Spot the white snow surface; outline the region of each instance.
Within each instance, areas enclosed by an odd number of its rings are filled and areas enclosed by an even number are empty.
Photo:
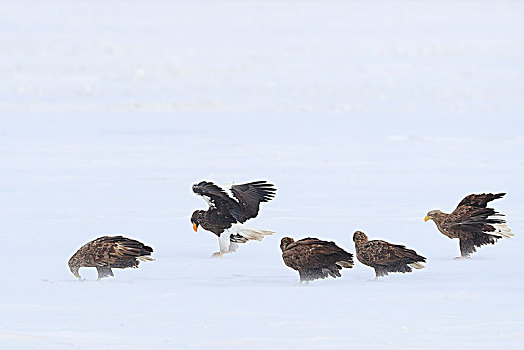
[[[2,281],[0,300],[0,349],[279,349],[521,349],[524,342],[524,284],[522,276],[523,229],[524,129],[524,2],[516,1],[62,1],[5,1],[0,3],[0,226]],[[352,233],[359,228],[373,238],[404,244],[428,258],[427,268],[408,274],[393,274],[375,283],[373,270],[356,261],[354,269],[344,269],[342,278],[322,280],[299,287],[297,273],[283,265],[279,245],[281,237],[317,237],[333,241],[353,253]],[[221,183],[266,179],[278,186],[277,198],[262,206],[259,216],[247,226],[276,231],[275,235],[241,245],[237,253],[213,260],[209,255],[218,249],[217,237],[205,231],[194,233],[189,219],[193,210],[208,206],[191,192],[191,185],[203,179]],[[425,213],[435,208],[450,212],[466,194],[497,191],[509,193],[492,205],[506,215],[515,237],[481,249],[469,260],[457,261],[458,243],[439,234],[433,222],[423,223]],[[115,277],[96,282],[95,269],[81,269],[85,282],[76,281],[66,262],[81,245],[99,236],[118,234],[136,238],[153,247],[155,262],[142,263],[139,269],[115,270]]]

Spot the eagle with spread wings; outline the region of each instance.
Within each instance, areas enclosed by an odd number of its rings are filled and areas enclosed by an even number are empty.
[[[313,280],[326,278],[330,276],[334,278],[341,277],[340,269],[345,268],[353,268],[353,256],[332,242],[309,237],[296,241],[292,238],[288,237],[284,237],[281,241],[280,247],[282,251],[282,257],[285,264],[295,270],[299,272],[300,283],[304,282],[308,283]]]
[[[357,259],[362,263],[375,269],[376,280],[379,277],[388,275],[391,272],[402,272],[400,273],[412,272],[412,268],[420,269],[425,267],[421,264],[426,262],[426,258],[416,253],[417,252],[402,245],[393,244],[382,240],[369,240],[366,234],[361,231],[356,231],[353,236],[353,240],[355,244]]]
[[[451,239],[458,237],[461,255],[458,259],[469,258],[471,254],[475,252],[478,247],[489,244],[495,244],[498,239],[503,238],[509,238],[513,235],[507,226],[506,221],[502,218],[504,214],[499,213],[495,209],[486,207],[490,201],[504,197],[505,193],[484,193],[482,194],[472,194],[467,196],[461,201],[453,212],[449,214],[438,210],[433,210],[427,213],[424,221],[433,220],[440,232]]]
[[[155,260],[151,256],[153,249],[136,240],[120,236],[103,236],[87,243],[80,248],[69,260],[68,264],[70,269],[74,276],[81,280],[79,269],[82,267],[96,267],[98,274],[98,280],[110,276],[114,276],[112,268],[138,268],[139,261],[151,261]]]
[[[250,240],[262,240],[264,236],[273,234],[274,232],[266,230],[249,229],[239,224],[245,223],[249,219],[257,217],[259,211],[260,203],[269,201],[274,198],[276,191],[274,185],[264,181],[258,181],[242,184],[234,184],[226,189],[218,186],[212,182],[207,181],[202,181],[192,187],[194,193],[203,197],[209,206],[209,210],[197,210],[193,212],[191,219],[195,233],[200,227],[217,235],[220,250],[211,256],[221,256],[225,253],[236,252],[239,243],[244,243]]]

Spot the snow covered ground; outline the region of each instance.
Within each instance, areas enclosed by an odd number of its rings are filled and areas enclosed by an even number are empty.
[[[522,266],[524,113],[524,3],[507,1],[473,2],[201,1],[120,1],[70,2],[54,0],[0,2],[0,238],[3,268],[0,301],[0,348],[5,349],[95,349],[266,349],[422,349],[521,349],[524,342],[524,316]],[[393,275],[374,283],[372,270],[356,262],[354,270],[344,270],[342,279],[315,281],[307,287],[298,286],[298,274],[281,263],[279,238],[314,236],[332,240],[354,253],[351,235],[358,228],[371,236],[407,245],[428,258],[427,269]],[[267,204],[249,226],[277,231],[277,235],[243,245],[236,254],[219,259],[208,258],[219,247],[213,234],[193,231],[189,219],[192,211],[207,205],[191,192],[191,184],[203,179],[221,183],[268,179],[278,187],[277,199]],[[499,190],[509,193],[493,205],[505,214],[516,237],[482,249],[468,261],[454,261],[459,245],[438,233],[433,223],[422,220],[430,209],[452,210],[464,194]],[[88,281],[77,282],[67,268],[67,260],[82,244],[104,234],[124,234],[154,246],[156,261],[132,270],[115,270],[115,278],[96,282],[93,269],[80,269]]]

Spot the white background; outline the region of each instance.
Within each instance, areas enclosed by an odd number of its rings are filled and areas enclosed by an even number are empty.
[[[0,240],[1,252],[0,345],[3,349],[130,348],[153,349],[287,349],[441,349],[518,349],[524,341],[524,320],[522,268],[523,184],[524,3],[515,1],[354,2],[318,1],[56,1],[0,2]],[[371,237],[403,244],[429,258],[426,269],[407,274],[393,274],[374,283],[374,270],[357,262],[352,270],[343,270],[343,278],[315,281],[307,287],[298,286],[298,274],[282,263],[279,247],[281,236],[325,238],[354,253],[352,233],[359,228]],[[219,248],[214,234],[193,231],[189,219],[192,211],[207,205],[191,192],[191,184],[205,179],[220,183],[267,179],[278,187],[277,195],[248,226],[278,232],[262,241],[243,244],[237,253],[216,260],[208,257]],[[422,222],[427,210],[451,211],[464,195],[488,191],[509,193],[492,205],[505,214],[516,237],[479,250],[469,261],[455,261],[459,244],[440,234],[432,222]],[[142,264],[138,270],[115,270],[115,277],[97,283],[95,269],[80,269],[88,281],[77,282],[67,268],[67,259],[85,242],[105,234],[123,234],[153,246],[155,262]]]

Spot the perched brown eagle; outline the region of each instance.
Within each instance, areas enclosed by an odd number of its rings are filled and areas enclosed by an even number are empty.
[[[71,272],[79,279],[82,277],[79,274],[79,268],[84,267],[96,267],[98,274],[98,279],[114,275],[111,268],[128,268],[130,267],[137,268],[140,261],[154,261],[150,256],[154,249],[136,240],[127,238],[122,236],[103,236],[87,243],[80,248],[69,260],[68,264]]]
[[[412,272],[412,268],[420,269],[425,267],[421,264],[426,262],[426,258],[417,254],[414,250],[409,249],[402,245],[392,244],[388,242],[380,240],[375,240],[369,241],[365,233],[360,231],[356,231],[353,236],[357,257],[360,262],[375,269],[376,278],[387,275],[391,272]]]
[[[424,221],[433,220],[440,232],[451,239],[458,237],[461,255],[459,258],[468,258],[472,253],[476,252],[476,248],[489,244],[493,244],[500,238],[509,238],[513,235],[507,226],[502,214],[486,206],[489,202],[503,197],[505,193],[494,194],[490,193],[486,194],[472,194],[465,197],[451,214],[444,213],[439,210],[433,210],[427,213]]]
[[[197,210],[193,212],[191,219],[195,233],[200,225],[205,230],[210,231],[217,235],[220,249],[219,252],[214,253],[213,256],[221,256],[225,253],[235,252],[238,247],[238,243],[244,243],[250,240],[262,240],[264,236],[273,234],[275,232],[264,230],[250,229],[239,225],[258,215],[260,203],[269,201],[274,198],[277,189],[271,184],[265,181],[257,181],[243,184],[233,185],[225,190],[211,182],[203,181],[193,186],[193,192],[203,197],[210,207],[207,211],[201,210]]]
[[[307,238],[301,239],[295,242],[293,238],[285,237],[281,241],[280,245],[283,260],[286,265],[299,272],[300,282],[306,281],[307,284],[311,280],[328,278],[326,277],[330,276],[334,278],[341,277],[339,270],[353,267],[353,256],[338,246],[333,242],[329,241],[325,241],[315,238]]]

